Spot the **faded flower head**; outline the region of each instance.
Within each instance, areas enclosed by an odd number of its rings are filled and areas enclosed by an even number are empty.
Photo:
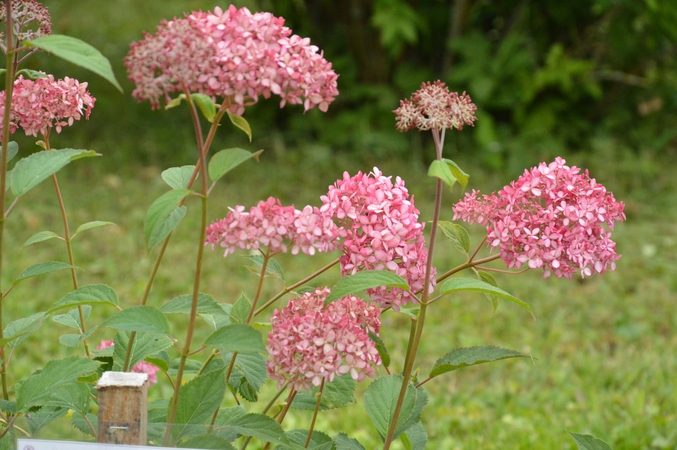
[[[162,23],[154,35],[146,34],[143,41],[132,44],[130,52],[124,60],[130,76],[137,86],[132,95],[140,101],[148,99],[153,107],[158,107],[160,98],[174,92],[197,92],[221,98],[230,103],[230,111],[241,116],[246,106],[257,103],[259,95],[269,99],[271,94],[280,95],[282,108],[286,103],[303,104],[305,111],[316,106],[324,112],[338,93],[336,81],[338,77],[316,46],[311,45],[309,39],[293,35],[290,29],[284,26],[284,20],[269,13],[252,13],[245,7],[238,9],[232,5],[225,11],[218,7],[211,13],[195,12],[184,18]]]
[[[450,128],[462,130],[464,124],[473,127],[473,122],[477,119],[474,114],[477,108],[472,102],[470,97],[464,92],[460,95],[455,92],[450,92],[446,84],[438,80],[433,83],[422,83],[421,88],[415,92],[410,99],[401,100],[399,108],[393,111],[396,115],[396,128],[400,131],[407,131],[411,129],[428,130],[433,129],[440,130]]]
[[[243,206],[232,207],[225,218],[213,223],[208,227],[205,245],[219,246],[225,249],[224,256],[233,253],[236,248],[257,250],[265,246],[270,253],[286,252],[290,246],[292,254],[302,253],[313,255],[316,251],[325,252],[332,251],[335,247],[338,236],[338,229],[331,219],[320,213],[318,209],[307,206],[302,210],[297,210],[292,206],[282,206],[280,200],[270,197],[265,201],[261,201],[247,212]]]
[[[51,34],[51,18],[47,8],[40,3],[34,0],[12,0],[12,18],[14,35],[18,42],[17,48],[24,48],[21,43]],[[6,4],[4,1],[0,3],[0,23],[4,23],[7,15]],[[4,30],[0,34],[0,46],[6,54],[5,38],[4,31],[6,27],[3,25],[0,29]]]
[[[148,386],[150,387],[157,382],[157,373],[160,369],[156,366],[152,364],[145,361],[141,361],[133,366],[132,372],[139,373],[146,373],[148,376]],[[115,345],[113,340],[102,340],[97,349],[98,350],[104,349]]]
[[[511,268],[519,268],[525,263],[532,269],[543,268],[545,278],[553,273],[558,277],[570,278],[580,269],[582,277],[615,269],[615,263],[620,257],[615,250],[616,244],[611,239],[611,232],[603,228],[605,223],[612,231],[615,222],[625,220],[623,203],[616,201],[612,193],[589,177],[588,172],[581,174],[579,168],[566,166],[564,159],[559,157],[550,164],[541,163],[495,194],[480,196],[476,190],[467,195],[454,206],[454,218],[486,226],[488,243],[492,247],[500,249],[501,258]]]
[[[321,197],[323,204],[319,211],[333,218],[339,226],[339,232],[343,241],[341,248],[343,254],[340,259],[343,276],[351,275],[363,270],[389,270],[407,280],[412,292],[396,288],[380,287],[366,291],[381,307],[391,306],[395,310],[411,301],[414,297],[413,293],[423,288],[425,275],[425,264],[428,251],[423,234],[424,224],[418,221],[419,214],[401,178],[397,177],[394,183],[390,177],[383,176],[377,167],[371,174],[359,173],[352,178],[346,171],[343,178],[330,187],[327,195]],[[435,269],[431,275],[430,290],[434,289]]]
[[[63,127],[73,125],[74,121],[84,117],[88,119],[96,99],[87,90],[88,82],[81,83],[75,79],[67,77],[62,80],[57,80],[51,75],[34,80],[24,79],[21,74],[14,82],[12,97],[12,107],[10,120],[11,133],[19,127],[23,129],[26,134],[37,137],[38,133],[47,136],[53,127],[59,134]],[[0,95],[0,101],[4,101],[6,92],[2,91]],[[4,108],[0,113],[0,122],[4,118]]]
[[[277,380],[280,387],[287,382],[296,390],[310,389],[313,385],[318,387],[324,380],[331,382],[335,377],[350,373],[352,378],[358,381],[374,376],[374,366],[382,364],[374,343],[368,336],[368,332],[378,333],[381,324],[379,316],[380,312],[376,305],[366,303],[354,296],[344,297],[324,307],[324,301],[331,291],[324,287],[312,292],[308,292],[290,301],[286,307],[281,310],[276,310],[271,320],[272,328],[268,336],[267,349],[270,355],[267,365],[271,379]]]

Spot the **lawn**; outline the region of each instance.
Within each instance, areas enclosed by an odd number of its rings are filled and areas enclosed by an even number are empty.
[[[677,367],[677,230],[674,225],[674,183],[632,185],[622,169],[591,172],[627,203],[628,222],[618,225],[613,235],[622,256],[615,271],[580,280],[543,279],[540,272],[532,271],[516,276],[497,274],[499,286],[530,304],[536,316],[535,322],[524,309],[503,301],[494,315],[490,302],[480,295],[450,297],[432,305],[417,363],[423,379],[437,358],[457,346],[496,345],[529,354],[534,358],[501,361],[446,374],[424,385],[431,397],[422,417],[431,449],[571,449],[576,447],[566,431],[589,433],[607,441],[615,449],[677,449],[677,394],[675,390]],[[90,230],[74,240],[76,265],[82,267],[79,284],[104,283],[114,286],[124,307],[138,304],[157,249],[146,257],[143,239],[143,221],[147,207],[168,188],[160,178],[161,167],[118,171],[99,161],[78,161],[59,174],[72,228],[92,220],[113,221],[116,225]],[[228,206],[252,203],[272,195],[299,206],[319,203],[319,195],[346,170],[371,170],[338,158],[319,167],[303,162],[286,164],[265,153],[260,163],[249,163],[216,188],[210,197],[210,221],[225,216]],[[59,212],[51,183],[45,182],[25,196],[8,219],[2,286],[6,286],[25,268],[40,261],[67,260],[63,243],[54,239],[19,249],[23,242],[38,231],[62,232]],[[198,219],[198,201],[190,201],[188,213],[169,248],[148,304],[156,306],[191,290]],[[253,297],[256,277],[243,267],[243,258],[233,255],[224,259],[220,250],[206,252],[202,289],[220,302],[235,302],[242,291]],[[4,323],[47,309],[72,288],[68,272],[58,272],[22,282],[5,301]],[[10,384],[49,361],[71,353],[57,342],[60,335],[70,332],[60,324],[49,322],[16,350],[9,371]],[[370,449],[378,447],[380,441],[363,409],[361,396],[369,381],[358,386],[357,403],[342,410],[321,413],[317,428],[332,435],[343,430]],[[378,163],[385,175],[402,175],[424,217],[429,220],[434,184],[421,165],[394,161]],[[384,328],[381,335],[393,356],[392,371],[399,371],[409,327],[407,316],[390,311],[383,316]],[[282,257],[278,258],[290,285],[337,255]],[[499,187],[510,180],[466,165],[472,176],[470,187],[485,190]],[[439,273],[464,260],[448,242],[442,242],[436,253],[435,263]],[[311,413],[295,412],[286,419],[290,428],[307,428]],[[171,396],[170,384],[162,381],[150,390],[151,398]],[[94,308],[89,324],[95,324],[114,313],[114,309]],[[451,220],[451,206],[459,194],[455,192],[444,199],[443,220]],[[92,336],[91,343],[113,338],[113,329],[100,328]],[[337,269],[313,281],[313,285],[334,283],[339,275]],[[272,296],[283,286],[279,280],[268,281],[263,298]],[[172,322],[172,334],[182,342],[186,323]],[[482,228],[469,226],[475,245],[482,239]],[[201,322],[196,343],[208,335],[210,330]],[[604,169],[605,164],[589,159],[593,168]],[[260,404],[247,404],[249,411],[260,411]]]

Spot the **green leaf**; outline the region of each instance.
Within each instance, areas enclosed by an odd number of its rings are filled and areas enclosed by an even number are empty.
[[[91,413],[87,413],[86,417],[80,414],[73,414],[72,419],[73,426],[85,434],[95,437],[98,429],[97,415]],[[94,433],[90,427],[90,426],[94,428]]]
[[[50,261],[33,265],[24,270],[14,281],[13,286],[24,280],[28,278],[36,276],[61,270],[70,269],[80,269],[79,267],[73,266],[62,262],[56,261]]]
[[[59,337],[59,342],[63,345],[67,347],[76,348],[85,337],[85,334],[66,334]]]
[[[103,323],[102,325],[108,327],[120,330],[142,332],[156,334],[168,335],[170,331],[169,324],[164,315],[158,309],[148,306],[136,306],[125,309]]]
[[[177,206],[181,201],[193,191],[185,189],[180,189],[167,192],[154,201],[147,213],[144,223],[144,233],[147,245],[147,250],[150,251],[156,245],[164,240],[171,232],[185,215],[187,209],[183,206]]]
[[[92,221],[81,225],[77,229],[73,237],[83,231],[90,229],[104,226],[109,225],[116,225],[112,222],[102,221]]]
[[[60,236],[53,232],[49,231],[42,231],[35,234],[28,239],[22,246],[23,247],[39,242],[45,241],[53,238],[57,238],[62,239]]]
[[[284,282],[284,277],[281,266],[279,264],[275,259],[269,258],[266,268],[266,275],[274,276],[278,278]],[[242,255],[243,257],[253,261],[257,268],[248,267],[251,271],[257,275],[260,275],[263,265],[264,255]]]
[[[365,409],[382,438],[386,435],[392,421],[403,379],[399,374],[379,378],[370,384],[364,395]],[[399,419],[395,430],[394,439],[409,428],[419,421],[421,412],[427,402],[427,395],[422,388],[416,388],[409,382],[402,406]]]
[[[369,270],[371,271],[362,271],[355,274],[344,277],[337,282],[332,289],[330,294],[325,300],[325,305],[337,300],[348,295],[358,293],[367,289],[383,286],[390,287],[395,287],[406,290],[411,289],[404,279],[389,271]]]
[[[47,78],[49,75],[43,72],[29,69],[22,69],[18,71],[17,70],[16,75],[24,74],[29,78],[33,80],[41,78]],[[3,71],[4,73],[4,68]]]
[[[401,436],[400,434],[400,439],[404,445],[406,450],[424,450],[427,443],[427,434],[421,422],[418,422],[412,426],[405,431]]]
[[[441,179],[451,190],[455,183],[459,182],[464,189],[467,184],[469,176],[459,168],[455,162],[447,159],[443,159],[441,160],[436,160],[432,162],[429,168],[428,175],[434,177]]]
[[[51,313],[62,308],[80,305],[93,305],[98,304],[114,306],[118,306],[119,302],[118,296],[113,288],[104,284],[93,284],[83,286],[67,294],[53,305],[47,312]]]
[[[297,429],[286,432],[285,435],[290,442],[302,448],[306,448],[316,450],[331,450],[333,442],[330,436],[320,431],[314,430],[311,435],[311,438],[307,446],[305,444],[310,430],[301,429]],[[292,446],[283,446],[279,449],[284,449],[295,448]]]
[[[191,93],[190,96],[191,100],[196,104],[208,122],[213,123],[216,113],[216,106],[213,101],[211,97],[207,95],[199,93]]]
[[[219,303],[219,306],[223,309],[226,314],[224,315],[200,314],[200,317],[212,327],[215,331],[226,326],[231,324],[230,312],[232,308],[232,305],[225,303]]]
[[[133,346],[129,367],[133,367],[134,365],[150,356],[158,354],[173,344],[171,337],[154,334],[142,333],[137,333]],[[118,331],[115,336],[113,350],[113,369],[118,371],[122,370],[127,351],[129,340],[129,333],[122,331]]]
[[[76,411],[84,415],[88,413],[91,400],[91,393],[87,384],[78,382],[68,384],[56,390],[44,405],[45,406],[60,407]]]
[[[231,324],[220,329],[215,332],[207,339],[205,343],[220,350],[223,354],[231,352],[246,353],[251,353],[266,352],[261,333],[249,325],[243,324]]]
[[[208,434],[206,435],[198,436],[179,443],[178,447],[182,448],[203,449],[235,450],[235,447],[227,440],[213,434]]]
[[[244,162],[253,157],[256,158],[264,151],[260,150],[254,153],[248,151],[240,148],[231,148],[229,149],[221,150],[210,159],[208,166],[209,177],[214,182],[221,178],[227,173]]]
[[[68,411],[68,409],[60,407],[51,407],[45,406],[39,410],[26,415],[26,421],[32,437],[33,437],[44,427],[55,420],[64,416]]]
[[[466,229],[461,225],[451,222],[441,221],[437,224],[443,232],[451,241],[453,246],[460,252],[464,254],[468,254],[470,249],[470,238]]]
[[[204,373],[185,384],[181,386],[176,411],[176,424],[173,430],[174,436],[178,438],[185,432],[188,424],[199,424],[209,420],[214,412],[220,405],[223,399],[226,389],[224,369]]]
[[[16,414],[16,402],[14,401],[0,400],[0,411],[7,413],[14,414]]]
[[[75,382],[78,378],[95,372],[100,363],[87,358],[68,357],[60,360],[53,360],[47,363],[43,369],[26,378],[24,382],[20,384],[17,390],[17,410],[21,412],[27,412],[31,407],[43,404],[56,390],[65,385]]]
[[[264,357],[257,353],[252,353],[248,354],[238,354],[235,361],[234,369],[240,372],[239,378],[243,378],[257,392],[263,385],[267,378],[267,372],[266,361]],[[233,373],[228,384],[232,384],[234,389],[239,387],[241,380],[236,382],[237,376]],[[223,354],[223,360],[226,365],[229,365],[232,359],[232,353]]]
[[[461,185],[464,190],[469,180],[469,175],[462,170],[455,162],[449,159],[444,158],[441,160],[447,164],[454,177]]]
[[[379,336],[370,331],[368,334],[369,338],[373,341],[385,368],[389,367],[391,361],[389,353],[386,347],[384,342],[381,340]]]
[[[43,325],[45,316],[45,312],[39,312],[27,317],[15,320],[9,323],[4,330],[4,338],[0,340],[0,345],[7,345],[12,348],[15,347],[27,339],[29,336]]]
[[[251,310],[251,304],[247,297],[242,293],[240,297],[231,308],[230,317],[232,323],[246,323],[247,318]]]
[[[497,283],[494,277],[489,272],[483,271],[477,271],[477,274],[480,280],[493,286],[497,288]],[[499,299],[497,296],[490,294],[484,294],[489,300],[492,304],[493,309],[493,313],[495,314],[499,303]]]
[[[69,311],[67,314],[57,315],[52,318],[53,321],[69,327],[77,329],[79,332],[81,329],[81,323],[80,318],[79,311],[77,308]],[[82,308],[85,321],[89,316],[91,310],[91,306],[83,306]]]
[[[18,153],[19,149],[19,147],[18,143],[14,141],[10,141],[8,148],[9,148],[7,156],[7,162],[11,161]],[[4,151],[4,146],[0,146],[0,154],[1,156],[3,149]]]
[[[254,437],[264,442],[270,442],[274,444],[282,445],[289,444],[279,423],[267,415],[250,413],[235,419],[229,425],[231,429],[241,435]]]
[[[177,314],[175,313],[187,314],[191,313],[193,294],[186,294],[184,295],[178,296],[161,306],[160,311],[165,314]],[[209,294],[198,293],[197,314],[228,315]]]
[[[326,410],[344,407],[355,403],[354,392],[357,384],[348,373],[340,377],[336,377],[332,382],[325,383],[322,398],[320,405],[320,410]],[[316,406],[317,398],[319,391],[319,387],[314,387],[309,391],[301,391],[296,394],[292,403],[291,407],[296,409],[305,410],[314,410]]]
[[[476,292],[498,296],[499,297],[510,301],[520,306],[528,311],[535,320],[535,317],[529,305],[505,291],[490,284],[479,280],[468,278],[453,278],[443,284],[441,288],[442,295],[447,295],[455,292],[468,291]]]
[[[169,168],[162,172],[161,177],[171,188],[176,190],[181,189],[187,189],[191,177],[195,169],[195,165],[185,165],[185,166]]]
[[[247,121],[242,117],[236,115],[227,110],[226,112],[230,120],[235,126],[243,131],[248,137],[250,143],[252,140],[252,133],[251,128]]]
[[[349,438],[345,433],[340,433],[334,437],[334,442],[336,450],[365,450],[364,446],[361,445],[357,440],[353,438]]]
[[[604,441],[596,438],[590,435],[586,435],[574,433],[569,432],[575,441],[579,450],[611,450],[611,447]]]
[[[441,358],[437,360],[428,377],[433,378],[444,373],[450,372],[461,368],[504,359],[522,357],[529,357],[529,356],[516,351],[493,346],[477,346],[471,347],[455,349],[445,355]]]
[[[180,105],[182,101],[187,99],[186,95],[182,93],[175,98],[169,101],[166,105],[164,109],[167,110],[176,107]]]
[[[95,48],[79,39],[68,36],[52,34],[47,36],[38,38],[31,41],[25,41],[24,45],[30,47],[37,47],[65,60],[89,70],[99,75],[111,83],[121,92],[123,92],[122,88],[116,79],[108,59],[104,56]]]
[[[82,158],[87,157],[99,156],[96,152],[88,150],[76,149],[63,149],[59,150],[53,150],[34,153],[18,161],[12,171],[11,181],[10,185],[13,192],[16,196],[21,196],[50,176],[72,161]]]

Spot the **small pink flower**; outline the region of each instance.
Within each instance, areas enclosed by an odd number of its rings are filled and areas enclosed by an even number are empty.
[[[324,308],[324,301],[331,291],[327,288],[319,288],[314,292],[308,292],[290,301],[286,307],[281,310],[276,310],[271,321],[272,328],[268,336],[267,349],[270,355],[267,365],[271,379],[278,380],[279,388],[287,382],[296,390],[310,389],[313,385],[318,387],[324,380],[331,382],[335,377],[350,373],[352,378],[358,381],[374,376],[374,367],[382,363],[373,342],[369,339],[368,331],[377,333],[380,328],[379,310],[375,305],[367,304],[353,296],[344,297]]]
[[[341,238],[343,255],[340,259],[343,276],[351,275],[363,270],[389,270],[406,279],[412,292],[396,288],[382,287],[368,290],[367,294],[382,307],[391,306],[395,310],[411,301],[414,297],[412,293],[423,288],[425,275],[425,264],[428,252],[423,234],[424,224],[418,221],[419,214],[402,180],[398,176],[393,184],[391,177],[384,177],[376,167],[371,174],[359,173],[353,177],[345,173],[343,179],[330,186],[327,195],[321,197],[323,203],[320,212],[334,218],[338,225]],[[434,289],[434,278],[435,272],[433,268],[430,290]]]
[[[37,137],[39,133],[44,136],[49,135],[50,130],[54,127],[59,134],[64,126],[72,126],[75,120],[80,120],[83,116],[88,119],[96,99],[87,90],[87,82],[81,83],[77,80],[67,77],[62,80],[55,80],[52,75],[34,80],[25,79],[20,74],[14,83],[12,98],[11,127],[13,133],[19,127],[23,129],[26,134]],[[1,91],[0,98],[4,102],[5,92]],[[4,116],[4,108],[0,112],[0,122]]]
[[[589,177],[588,172],[581,174],[579,168],[566,166],[564,159],[559,157],[547,166],[544,162],[525,172],[521,177],[495,194],[480,196],[478,190],[468,194],[454,206],[454,219],[487,226],[487,243],[492,247],[500,249],[501,257],[510,268],[518,268],[526,263],[530,269],[543,268],[545,278],[553,273],[558,277],[570,278],[580,269],[582,277],[615,269],[615,263],[620,257],[615,250],[616,244],[611,239],[611,233],[604,228],[605,223],[611,231],[615,222],[625,220],[623,203],[616,201],[612,193]]]
[[[19,50],[27,50],[28,48],[21,45],[22,42],[31,40],[51,34],[51,17],[46,7],[34,0],[12,0],[12,9],[13,31],[16,42],[15,47]],[[6,19],[6,2],[0,2],[0,22],[4,22],[0,34],[0,48],[6,53],[4,28],[6,28],[4,23]]]
[[[464,92],[460,95],[455,92],[451,93],[446,85],[439,80],[433,83],[422,83],[421,88],[413,94],[411,98],[400,101],[400,107],[393,111],[396,115],[396,128],[400,131],[405,131],[416,128],[420,130],[430,130],[455,129],[462,130],[464,124],[471,126],[476,119],[475,115],[476,107],[469,96]]]
[[[160,369],[156,366],[152,364],[145,361],[141,361],[133,366],[132,372],[139,373],[146,373],[148,376],[148,386],[150,387],[157,382],[157,373]],[[109,347],[114,346],[114,340],[102,340],[100,344],[95,348],[98,350],[104,349]]]
[[[229,212],[225,218],[213,223],[208,227],[205,245],[211,245],[213,249],[218,245],[225,249],[224,256],[233,253],[236,248],[259,250],[262,246],[272,253],[286,252],[290,245],[292,255],[301,252],[311,255],[317,251],[322,252],[332,251],[335,247],[338,236],[338,229],[331,219],[320,213],[318,209],[307,206],[302,210],[297,210],[292,206],[282,206],[278,199],[271,197],[265,201],[261,201],[246,213],[244,206],[237,206]]]

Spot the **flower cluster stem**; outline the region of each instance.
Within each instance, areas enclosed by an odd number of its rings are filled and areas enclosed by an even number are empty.
[[[309,429],[308,435],[305,443],[304,448],[308,448],[310,443],[317,417],[321,404],[322,396],[325,383],[325,378],[323,378],[317,395],[317,399],[313,415]]]

